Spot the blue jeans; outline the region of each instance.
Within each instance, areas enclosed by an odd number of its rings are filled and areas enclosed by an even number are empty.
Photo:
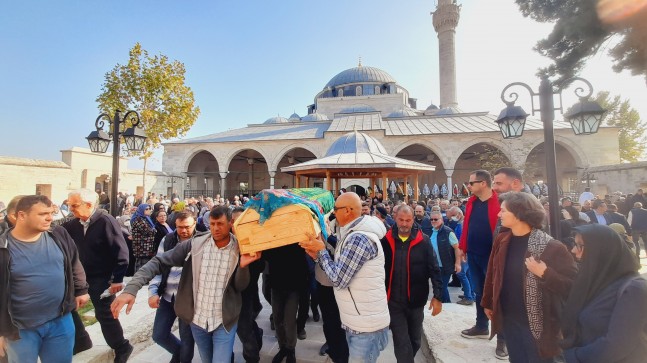
[[[477,314],[476,319],[476,327],[480,329],[489,329],[489,321],[484,311],[484,309],[481,305],[481,301],[489,259],[489,256],[482,256],[467,252],[471,280],[473,283],[472,287],[475,294],[476,310]]]
[[[41,361],[46,363],[51,362],[59,363],[72,362],[73,349],[75,338],[75,330],[73,320],[70,313],[49,321],[37,327],[30,329],[19,329],[20,339],[14,341],[9,339],[5,339],[7,347],[8,359],[9,363],[36,363],[40,356]]]
[[[452,274],[450,273],[451,274],[442,275],[441,277],[443,286],[442,287],[442,303],[451,303],[451,301],[448,289],[448,284]]]
[[[236,335],[237,324],[233,326],[231,330],[227,331],[222,324],[215,330],[211,332],[208,332],[192,323],[191,326],[191,330],[195,341],[197,345],[200,356],[203,363],[230,363],[233,351],[233,347]]]
[[[194,341],[190,325],[178,318],[180,340],[171,331],[173,324],[177,318],[174,308],[174,297],[170,303],[161,297],[155,317],[152,336],[153,340],[159,345],[172,354],[175,359],[180,362],[191,362],[194,355]]]
[[[463,294],[465,298],[471,300],[475,300],[475,296],[470,279],[469,272],[469,265],[466,261],[461,263],[461,272],[456,274],[460,281],[462,286]]]
[[[384,350],[388,343],[388,328],[383,329],[375,332],[367,333],[353,334],[346,331],[346,338],[349,349],[349,363],[375,363],[380,355],[380,352]]]

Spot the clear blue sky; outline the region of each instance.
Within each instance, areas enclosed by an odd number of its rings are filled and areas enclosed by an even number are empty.
[[[301,115],[330,78],[345,69],[356,66],[360,55],[364,65],[378,67],[388,72],[418,100],[418,109],[425,109],[431,101],[438,102],[438,45],[430,14],[436,5],[434,1],[353,0],[307,1],[300,0],[258,1],[6,1],[0,6],[0,118],[2,155],[59,160],[59,150],[77,146],[87,147],[86,137],[99,113],[95,99],[100,92],[104,74],[118,63],[127,63],[129,49],[138,41],[150,54],[161,53],[186,64],[188,84],[193,90],[202,115],[186,137],[194,137],[261,122],[278,114],[287,117],[295,111]],[[538,82],[534,75],[538,67],[549,63],[531,50],[535,42],[549,32],[550,25],[538,24],[521,16],[513,0],[482,1],[461,0],[462,10],[457,35],[458,101],[463,111],[488,111],[496,113],[504,106],[499,98],[502,87],[513,81],[527,82],[536,89]],[[595,57],[584,73],[597,90],[609,90],[629,98],[642,115],[647,115],[647,89],[643,78],[613,74],[606,56]],[[154,169],[161,168],[161,152],[151,161]],[[130,167],[142,167],[139,162],[131,162]],[[565,97],[566,106],[575,101]]]

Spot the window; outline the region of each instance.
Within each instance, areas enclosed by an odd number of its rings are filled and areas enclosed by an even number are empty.
[[[355,95],[358,96],[362,96],[362,86],[356,86],[355,91]]]
[[[35,194],[45,196],[51,199],[51,193],[52,185],[50,184],[36,184],[36,189]]]
[[[374,94],[379,95],[381,92],[381,87],[378,85],[377,84],[374,88]]]
[[[344,92],[343,88],[339,88],[337,92],[337,96],[339,97],[343,97],[344,96]]]

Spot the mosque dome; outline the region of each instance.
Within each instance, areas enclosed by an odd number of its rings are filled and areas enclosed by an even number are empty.
[[[323,121],[328,120],[328,117],[325,115],[315,112],[310,114],[309,114],[300,119],[302,120],[300,121],[306,122],[319,121]]]
[[[373,67],[363,66],[360,64],[359,66],[342,71],[331,79],[324,88],[334,88],[342,85],[356,83],[396,83],[396,80],[386,72],[378,68]]]
[[[424,111],[424,115],[429,115],[427,116],[434,115],[438,112],[439,108],[434,104],[433,103]]]
[[[288,120],[292,122],[298,122],[302,119],[301,118],[296,112],[290,116]]]
[[[455,107],[448,107],[440,109],[438,111],[433,114],[436,116],[438,116],[451,115],[463,113],[461,110]]]
[[[346,134],[338,138],[329,148],[325,156],[330,156],[338,154],[369,153],[383,154],[387,156],[387,153],[380,141],[364,133],[355,131]]]
[[[265,124],[274,124],[287,123],[291,122],[289,120],[283,117],[278,116],[267,119],[264,123]]]
[[[387,117],[388,118],[398,118],[405,117],[418,116],[418,113],[414,109],[405,106],[399,110],[390,113]]]
[[[374,108],[368,105],[362,104],[356,104],[349,107],[343,109],[338,113],[354,113],[373,112],[378,111]]]

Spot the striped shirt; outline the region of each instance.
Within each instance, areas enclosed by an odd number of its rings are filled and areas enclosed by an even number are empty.
[[[219,248],[213,243],[206,243],[203,250],[203,254],[199,277],[199,282],[194,314],[193,323],[208,332],[215,331],[222,322],[222,302],[225,289],[228,282],[229,272],[233,270],[237,262],[232,253],[234,246],[231,239],[229,244],[223,248]]]

